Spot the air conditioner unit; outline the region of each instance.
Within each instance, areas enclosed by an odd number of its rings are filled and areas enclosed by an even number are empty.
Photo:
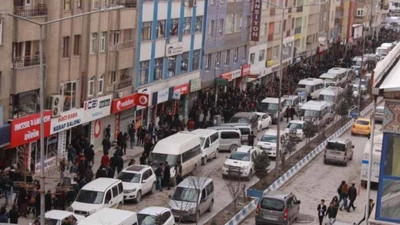
[[[52,113],[52,117],[57,117],[61,115],[63,103],[63,99],[62,95],[51,95],[50,98],[50,106]]]

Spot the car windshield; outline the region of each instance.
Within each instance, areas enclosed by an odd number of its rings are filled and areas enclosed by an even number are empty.
[[[313,110],[305,110],[304,115],[306,117],[319,117],[319,111]]]
[[[334,96],[326,95],[320,95],[319,98],[319,100],[325,101],[334,102],[335,98],[334,100],[335,97]]]
[[[268,198],[264,198],[260,203],[260,207],[263,209],[275,211],[283,211],[284,209],[284,202],[281,200]]]
[[[345,145],[340,143],[334,142],[328,142],[327,147],[327,149],[333,150],[344,151],[345,147]]]
[[[189,188],[177,187],[175,191],[173,197],[172,195],[172,200],[178,201],[193,202],[197,202],[199,192],[197,189]]]
[[[289,123],[287,126],[287,128],[291,130],[292,129],[302,129],[303,128],[302,124],[293,123]]]
[[[229,158],[229,159],[243,161],[250,161],[250,154],[247,152],[235,152],[231,154]]]
[[[124,182],[137,183],[139,183],[140,182],[141,174],[137,173],[130,173],[122,172],[118,175],[118,179],[119,179]]]
[[[50,219],[46,218],[45,221],[45,225],[59,225],[58,222],[58,220],[54,219]]]
[[[276,141],[277,137],[272,135],[264,135],[261,139],[260,141],[265,142],[276,143]]]
[[[240,117],[235,117],[235,116],[231,118],[229,122],[232,123],[249,123],[249,119],[248,118]]]
[[[297,87],[298,89],[302,89],[306,88],[306,85],[300,84],[299,83]]]
[[[77,203],[78,202],[94,204],[101,204],[103,201],[104,192],[93,191],[89,190],[85,190],[81,189],[78,194],[76,198]]]
[[[151,160],[153,165],[160,165],[162,163],[168,162],[168,163],[171,167],[174,166],[175,166],[179,156],[178,155],[174,155],[158,153],[152,153],[151,156]]]
[[[358,120],[357,119],[356,124],[365,126],[368,125],[369,125],[369,121],[362,120]]]
[[[205,141],[205,138],[204,137],[200,137],[200,142],[201,142],[200,146],[204,146],[203,145]]]
[[[140,214],[137,214],[139,225],[151,225],[158,224],[156,220],[157,220],[157,217],[152,215],[144,214],[138,213]]]

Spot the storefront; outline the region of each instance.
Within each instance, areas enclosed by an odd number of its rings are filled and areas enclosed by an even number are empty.
[[[9,149],[3,148],[4,147],[10,144],[10,125],[8,124],[6,125],[0,126],[0,170],[1,170],[8,167],[12,164],[12,160],[15,159],[15,151],[13,151]]]

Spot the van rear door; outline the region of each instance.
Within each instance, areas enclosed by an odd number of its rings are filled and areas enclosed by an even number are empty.
[[[327,146],[326,157],[328,159],[334,161],[346,161],[347,149],[345,145],[346,144],[343,144],[335,142],[328,142]]]

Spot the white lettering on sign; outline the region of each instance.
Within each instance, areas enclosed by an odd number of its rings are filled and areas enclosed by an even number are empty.
[[[39,131],[37,130],[32,130],[34,131],[30,131],[24,135],[24,140],[27,141],[31,140],[35,138],[39,137]]]
[[[40,125],[41,119],[39,118],[41,117],[37,118],[26,121],[16,124],[15,123],[14,130],[14,131],[18,131],[20,130],[27,129],[33,126]],[[46,115],[48,116],[44,116],[44,123],[50,121],[51,117],[52,116]]]

